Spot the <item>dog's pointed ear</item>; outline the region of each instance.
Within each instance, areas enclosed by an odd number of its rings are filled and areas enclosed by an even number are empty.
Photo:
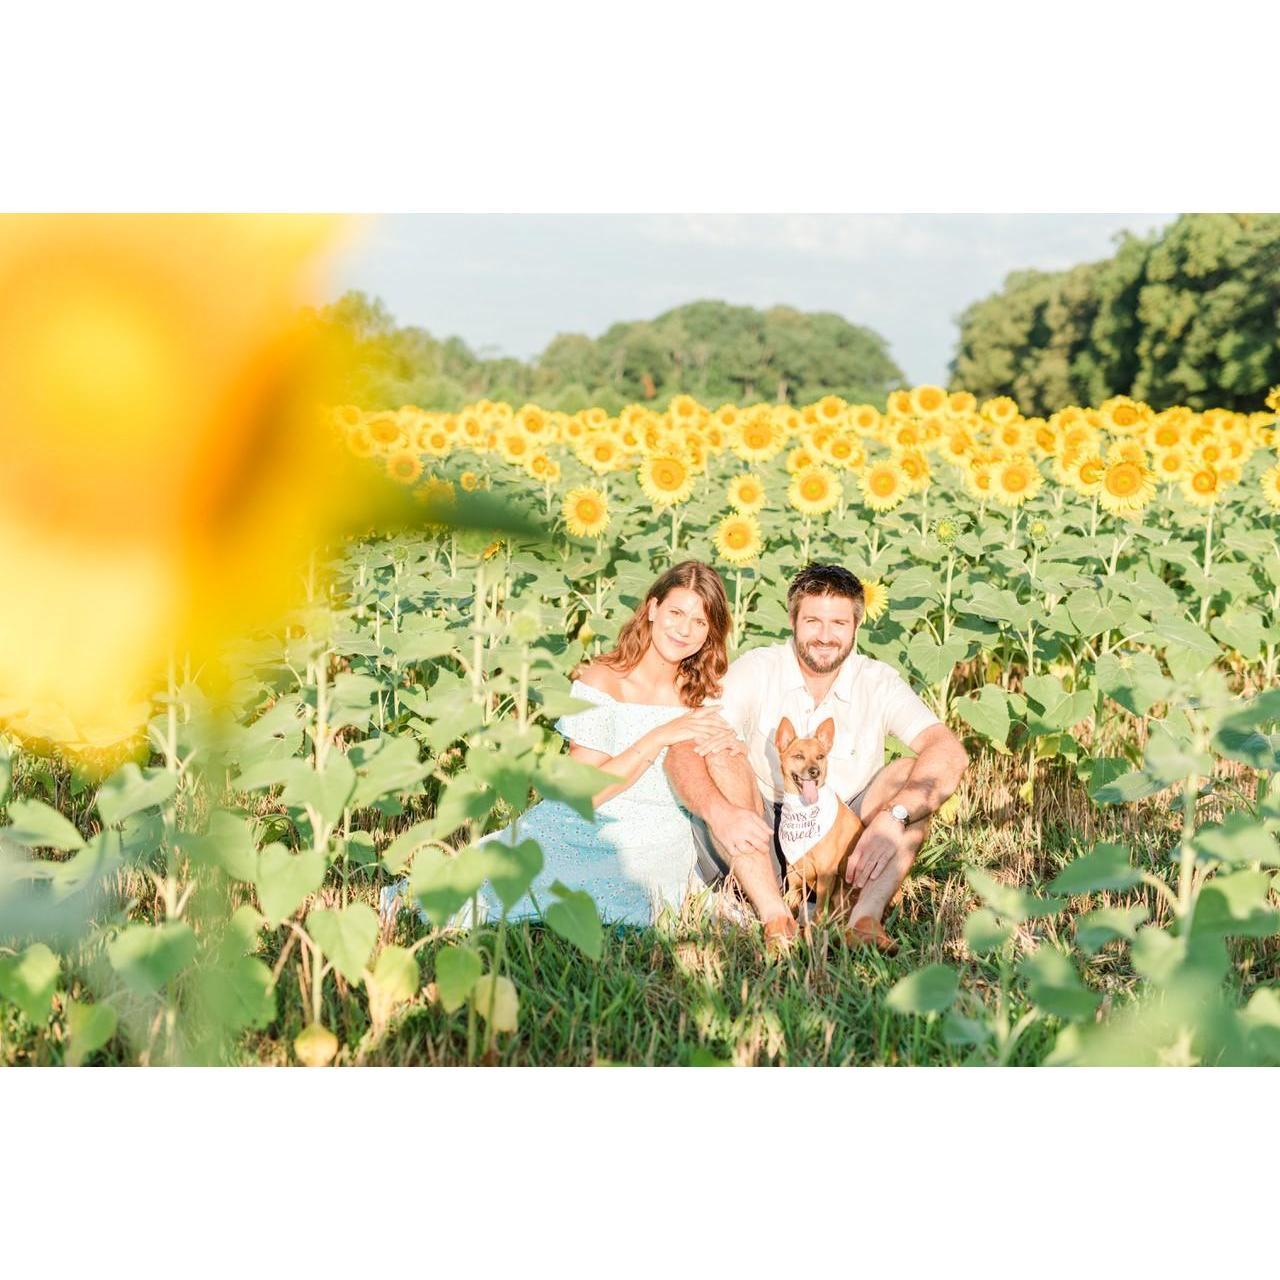
[[[775,745],[780,757],[796,737],[796,732],[788,718],[783,717],[778,726],[775,733]]]
[[[814,736],[822,745],[825,751],[830,752],[833,746],[835,731],[834,718],[828,717],[819,726]]]

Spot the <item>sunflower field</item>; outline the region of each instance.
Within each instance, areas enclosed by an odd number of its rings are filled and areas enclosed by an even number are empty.
[[[1280,574],[1279,387],[1255,413],[1152,407],[1124,397],[1028,419],[1013,401],[923,386],[891,393],[884,409],[828,397],[808,405],[705,406],[679,394],[666,406],[560,413],[481,400],[459,412],[328,410],[325,429],[350,453],[421,501],[419,527],[349,537],[314,556],[303,602],[284,626],[235,647],[223,696],[213,698],[179,656],[152,711],[145,747],[95,770],[12,737],[0,760],[0,1062],[604,1063],[1260,1063],[1280,1061]],[[817,926],[782,956],[766,955],[757,929],[726,921],[703,895],[650,930],[610,929],[587,896],[559,884],[538,928],[501,923],[466,933],[447,924],[485,882],[511,907],[542,866],[537,845],[475,846],[541,795],[589,810],[600,774],[567,758],[550,723],[580,705],[568,696],[570,669],[606,645],[660,570],[691,557],[720,569],[733,609],[731,655],[787,637],[786,582],[808,560],[835,560],[859,574],[868,596],[858,649],[895,666],[967,743],[975,764],[942,812],[886,924],[904,945],[895,959],[849,948],[838,933]],[[429,920],[378,921],[378,890],[404,875]],[[485,498],[499,522],[468,515]]]

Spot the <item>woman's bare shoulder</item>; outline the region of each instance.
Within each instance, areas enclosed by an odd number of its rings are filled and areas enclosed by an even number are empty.
[[[575,672],[574,679],[590,687],[605,693],[616,699],[621,699],[622,693],[617,672],[610,667],[598,661],[593,661],[582,666]]]

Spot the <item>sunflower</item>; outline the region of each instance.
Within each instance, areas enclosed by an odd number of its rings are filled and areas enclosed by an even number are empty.
[[[389,477],[401,484],[410,485],[419,479],[423,470],[422,460],[414,453],[407,450],[400,450],[389,455],[386,460],[386,472]]]
[[[1130,437],[1126,437],[1114,441],[1110,444],[1105,455],[1108,464],[1120,461],[1131,461],[1144,466],[1147,462],[1147,455],[1146,450],[1141,440]]]
[[[1017,403],[1010,396],[1001,396],[985,400],[980,409],[981,416],[994,425],[999,426],[1012,421],[1018,417],[1019,411]]]
[[[531,455],[526,464],[526,468],[530,475],[536,479],[546,482],[550,482],[552,469],[555,465],[545,452],[538,451]]]
[[[729,430],[735,427],[741,419],[741,410],[734,404],[727,403],[722,405],[712,414],[713,421],[723,429]]]
[[[462,489],[467,492],[473,492],[480,488],[480,479],[476,472],[469,470],[464,470],[459,477],[459,484]]]
[[[1109,429],[1116,434],[1126,435],[1142,429],[1152,416],[1151,408],[1144,403],[1135,401],[1126,396],[1115,396],[1103,402],[1098,411]]]
[[[1261,485],[1263,496],[1269,506],[1275,509],[1280,509],[1280,464],[1264,471],[1261,478]]]
[[[391,413],[378,413],[370,417],[367,421],[368,432],[379,451],[387,453],[404,444],[404,434],[396,415]]]
[[[744,418],[739,424],[732,443],[733,452],[744,461],[753,462],[767,461],[777,455],[785,445],[785,435],[780,425],[774,421],[770,415],[757,413]]]
[[[621,465],[623,454],[622,447],[617,439],[610,433],[597,432],[585,437],[578,445],[575,451],[580,460],[597,475],[602,476],[617,469]]]
[[[947,405],[947,395],[942,388],[931,385],[923,385],[912,389],[909,395],[912,412],[919,416],[925,416],[935,414],[944,410]]]
[[[1169,449],[1184,443],[1184,420],[1161,413],[1154,419],[1147,437],[1152,448]]]
[[[1184,475],[1180,485],[1183,495],[1194,506],[1202,508],[1211,507],[1217,501],[1225,487],[1217,470],[1213,467],[1202,462],[1197,464]]]
[[[947,398],[947,408],[950,414],[957,416],[965,416],[975,413],[977,408],[976,396],[967,391],[956,391],[949,394]]]
[[[1043,485],[1043,477],[1033,460],[1024,453],[1011,455],[993,468],[993,496],[996,502],[1008,508],[1019,507],[1035,496]]]
[[[452,441],[449,433],[443,424],[428,422],[419,427],[417,433],[417,442],[420,450],[434,457],[446,457],[451,450]]]
[[[680,424],[687,424],[695,422],[703,415],[704,411],[702,407],[695,398],[687,394],[677,394],[670,402],[667,411],[673,421]]]
[[[370,432],[364,423],[358,423],[347,429],[345,435],[347,446],[351,453],[357,457],[366,458],[372,455],[375,451],[376,446]]]
[[[1032,446],[1041,457],[1048,457],[1054,455],[1059,447],[1059,437],[1056,429],[1046,420],[1039,418],[1026,419],[1026,427],[1030,430]]]
[[[992,434],[994,440],[1011,453],[1023,453],[1028,451],[1033,442],[1032,432],[1023,420],[1014,419],[997,425]]]
[[[685,502],[691,496],[693,485],[693,472],[688,463],[680,456],[669,454],[653,454],[644,460],[639,469],[639,479],[642,490],[655,506],[665,507]]]
[[[596,537],[602,534],[611,521],[606,499],[600,492],[592,488],[580,487],[568,491],[561,507],[561,513],[569,531],[573,536],[581,538]]]
[[[906,477],[895,460],[882,460],[872,464],[863,472],[859,482],[865,504],[876,511],[888,511],[900,504],[910,492]]]
[[[972,461],[963,474],[964,482],[970,493],[981,502],[988,502],[994,495],[994,476],[992,467],[988,464]]]
[[[864,597],[864,619],[869,622],[875,622],[885,611],[889,602],[889,592],[880,580],[862,581]]]
[[[526,404],[515,414],[514,422],[532,437],[542,438],[550,426],[550,420],[547,414],[536,405]]]
[[[736,566],[745,565],[758,556],[764,544],[759,524],[754,514],[732,514],[722,519],[717,527],[714,537],[717,554],[727,562]]]
[[[513,424],[499,430],[496,439],[497,450],[504,460],[513,465],[526,466],[530,456],[535,450],[533,439],[521,428]]]
[[[851,422],[855,431],[864,436],[875,433],[879,429],[881,421],[881,414],[874,406],[863,404],[852,406],[850,413]]]
[[[856,436],[846,431],[836,431],[824,444],[821,451],[828,462],[837,467],[846,468],[854,464],[854,460],[858,457],[861,446]]]
[[[1098,495],[1100,505],[1110,513],[1121,516],[1130,516],[1138,513],[1149,504],[1156,492],[1155,475],[1142,461],[1126,457],[1111,460],[1105,469]]]
[[[793,476],[803,470],[820,464],[821,459],[817,451],[806,445],[798,445],[790,450],[787,455],[785,461],[786,470]]]
[[[754,514],[763,508],[766,502],[766,491],[760,478],[753,473],[748,472],[734,477],[728,484],[727,501],[739,514]]]
[[[1153,457],[1153,469],[1158,480],[1163,483],[1175,483],[1181,480],[1188,468],[1189,460],[1186,450],[1180,447],[1172,447],[1158,450]]]
[[[969,432],[963,428],[957,428],[948,432],[942,441],[939,452],[943,458],[958,465],[963,463],[972,450],[975,442]]]
[[[1107,464],[1097,452],[1081,453],[1068,468],[1068,480],[1083,496],[1092,496],[1098,494]]]
[[[927,458],[921,450],[914,448],[894,451],[894,459],[907,482],[910,493],[921,493],[929,488],[932,480],[932,472]]]
[[[904,417],[913,414],[910,390],[899,389],[891,392],[887,398],[887,414],[891,416]]]
[[[1280,385],[1271,388],[1264,402],[1273,412],[1280,413]]]
[[[803,514],[810,516],[820,515],[832,509],[841,498],[843,490],[840,480],[828,469],[822,466],[812,466],[796,473],[787,491],[787,498],[792,507]]]

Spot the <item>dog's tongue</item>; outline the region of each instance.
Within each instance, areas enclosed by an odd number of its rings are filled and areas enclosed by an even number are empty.
[[[802,798],[806,806],[811,806],[817,803],[818,797],[818,788],[816,782],[811,779],[805,779],[800,784]]]

